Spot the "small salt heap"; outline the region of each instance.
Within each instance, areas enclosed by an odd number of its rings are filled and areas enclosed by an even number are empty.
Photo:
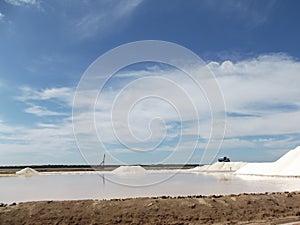
[[[112,173],[117,175],[120,176],[141,176],[145,175],[146,171],[143,167],[139,166],[121,166],[112,171]]]
[[[40,174],[39,173],[39,172],[29,167],[27,167],[21,170],[16,172],[16,174],[21,176],[30,177],[36,175]]]

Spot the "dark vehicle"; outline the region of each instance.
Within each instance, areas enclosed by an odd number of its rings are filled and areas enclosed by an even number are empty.
[[[220,162],[230,162],[230,158],[229,158],[225,156],[220,158],[217,160]]]

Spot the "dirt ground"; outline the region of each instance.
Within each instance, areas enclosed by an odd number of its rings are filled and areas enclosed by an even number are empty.
[[[51,201],[31,202],[7,205],[0,204],[0,225],[27,224],[104,224],[281,224],[285,222],[300,221],[300,192],[283,193],[247,194],[223,196],[197,196],[179,197],[173,198],[169,197],[147,198],[125,199],[103,200]],[[292,224],[300,224],[296,222]]]

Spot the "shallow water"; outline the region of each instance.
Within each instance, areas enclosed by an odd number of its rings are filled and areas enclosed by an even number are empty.
[[[0,202],[6,202],[4,203],[44,200],[66,200],[89,199],[104,199],[134,197],[159,196],[165,195],[170,196],[202,195],[239,193],[290,191],[300,190],[300,178],[284,178],[266,177],[244,176],[237,176],[230,173],[212,173],[208,174],[196,172],[178,171],[174,176],[174,171],[147,171],[147,173],[127,176],[119,175],[108,172],[98,174],[94,173],[73,173],[69,174],[55,173],[47,173],[27,178],[18,176],[8,177],[0,177]],[[150,183],[157,183],[152,185]]]

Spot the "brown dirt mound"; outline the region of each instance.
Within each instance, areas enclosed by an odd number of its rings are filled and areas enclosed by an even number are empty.
[[[288,193],[245,194],[240,195],[218,196],[198,196],[180,197],[172,198],[168,197],[104,200],[55,201],[28,202],[6,206],[0,203],[0,224],[106,224],[277,224],[300,220],[300,193],[296,192]]]

